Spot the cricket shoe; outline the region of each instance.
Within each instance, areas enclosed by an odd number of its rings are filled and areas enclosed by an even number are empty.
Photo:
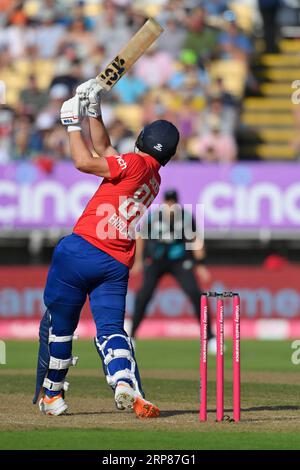
[[[68,406],[63,398],[62,394],[53,397],[49,397],[46,395],[43,396],[39,402],[39,408],[42,413],[46,415],[57,416],[61,415],[61,414],[65,413],[68,408]]]
[[[127,383],[125,382],[119,382],[116,387],[115,392],[115,399],[116,405],[119,410],[133,410],[138,418],[157,418],[160,414],[160,410],[154,405],[150,402],[146,400]]]

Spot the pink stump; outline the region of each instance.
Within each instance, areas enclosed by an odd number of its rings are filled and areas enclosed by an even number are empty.
[[[199,417],[200,421],[207,421],[207,341],[208,307],[208,299],[206,295],[201,295],[200,320],[200,377],[200,410]]]
[[[235,295],[233,299],[233,418],[235,422],[240,421],[240,299],[239,295]]]
[[[217,323],[216,327],[217,341],[217,352],[216,379],[216,391],[217,413],[217,421],[223,421],[224,417],[224,302],[222,298],[217,298]]]

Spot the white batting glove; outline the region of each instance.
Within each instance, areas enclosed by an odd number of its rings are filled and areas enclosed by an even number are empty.
[[[68,126],[68,132],[77,130],[81,130],[80,124],[83,118],[86,113],[86,109],[82,105],[78,95],[75,95],[74,97],[64,102],[61,108],[61,113],[60,113],[62,125]]]
[[[100,98],[100,93],[102,88],[97,79],[90,79],[77,87],[76,91],[76,95],[78,95],[83,106],[87,106],[87,115],[90,117],[94,117],[96,118],[101,115],[100,104],[101,99]]]

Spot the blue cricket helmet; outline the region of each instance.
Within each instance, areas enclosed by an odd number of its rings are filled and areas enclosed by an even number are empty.
[[[180,136],[178,129],[171,122],[164,120],[157,120],[145,126],[138,137],[136,143],[136,147],[141,151],[150,155],[158,161],[163,166],[175,155]]]

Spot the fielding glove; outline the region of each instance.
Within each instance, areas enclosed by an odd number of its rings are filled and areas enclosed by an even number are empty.
[[[87,106],[87,115],[90,117],[94,117],[96,118],[101,115],[100,104],[101,99],[100,94],[102,88],[97,79],[91,79],[78,86],[76,90],[76,95],[78,95],[83,106]]]

